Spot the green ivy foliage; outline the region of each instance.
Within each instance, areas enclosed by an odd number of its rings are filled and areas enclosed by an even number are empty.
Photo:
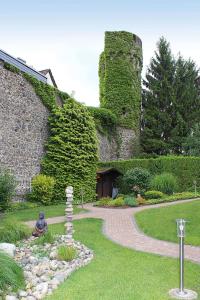
[[[53,176],[56,180],[54,199],[55,201],[59,202],[65,199],[65,187],[71,185],[74,187],[75,201],[80,204],[81,198],[81,193],[83,193],[83,200],[86,202],[95,200],[96,180],[97,150],[97,144],[95,124],[86,107],[77,102],[73,99],[70,98],[62,107],[57,107],[53,109],[49,120],[51,131],[51,135],[47,144],[47,151],[42,163],[42,172],[47,175]]]
[[[87,107],[90,113],[94,119],[96,127],[99,132],[103,134],[111,134],[116,131],[116,128],[117,124],[118,124],[116,115],[109,110],[104,108],[91,107]]]
[[[178,185],[178,191],[180,192],[185,191],[194,190],[194,181],[198,182],[197,183],[197,187],[200,187],[200,157],[171,156],[162,156],[157,158],[143,159],[133,159],[121,161],[104,162],[100,163],[100,167],[113,167],[125,174],[126,171],[134,168],[139,167],[147,169],[152,175],[160,174],[164,172],[170,173],[177,177]]]
[[[100,57],[99,67],[100,89],[100,99],[101,107],[109,109],[116,114],[120,125],[128,128],[132,128],[139,132],[140,122],[141,98],[141,78],[142,56],[142,50],[141,43],[138,37],[131,33],[123,31],[117,32],[105,32],[105,47],[103,52]]]

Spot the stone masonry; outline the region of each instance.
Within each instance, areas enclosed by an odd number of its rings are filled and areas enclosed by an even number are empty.
[[[40,172],[40,162],[44,152],[44,143],[46,142],[48,135],[48,128],[47,123],[49,112],[42,103],[39,97],[35,93],[33,88],[22,75],[11,72],[5,69],[1,63],[0,66],[0,168],[5,168],[10,170],[15,175],[18,182],[17,192],[19,196],[24,194],[30,187],[30,182],[32,177]]]

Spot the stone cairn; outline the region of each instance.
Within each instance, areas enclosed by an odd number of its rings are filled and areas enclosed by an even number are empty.
[[[65,223],[66,231],[67,245],[69,246],[73,245],[73,225],[72,221],[73,217],[73,204],[72,206],[73,198],[73,188],[72,186],[68,186],[65,191],[66,193],[66,207],[65,211],[66,217],[66,225]]]

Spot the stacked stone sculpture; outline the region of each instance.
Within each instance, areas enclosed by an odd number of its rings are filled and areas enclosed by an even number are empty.
[[[73,222],[72,224],[73,216],[73,204],[72,206],[73,198],[73,188],[72,186],[68,186],[65,191],[66,193],[66,207],[65,211],[66,217],[66,225],[65,223],[66,231],[67,245],[70,246],[73,244]]]

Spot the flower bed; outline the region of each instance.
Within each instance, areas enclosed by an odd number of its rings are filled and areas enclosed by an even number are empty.
[[[72,246],[76,251],[76,256],[73,260],[68,262],[66,261],[58,260],[58,250],[61,245],[66,245],[66,236],[64,235],[56,236],[55,241],[51,244],[39,245],[33,244],[35,238],[33,237],[20,243],[16,249],[15,259],[22,267],[24,271],[25,280],[26,284],[26,289],[15,294],[12,294],[13,300],[24,299],[35,300],[44,298],[46,295],[50,295],[65,279],[69,277],[72,272],[88,264],[93,258],[93,252],[85,246],[79,242],[74,241]]]

